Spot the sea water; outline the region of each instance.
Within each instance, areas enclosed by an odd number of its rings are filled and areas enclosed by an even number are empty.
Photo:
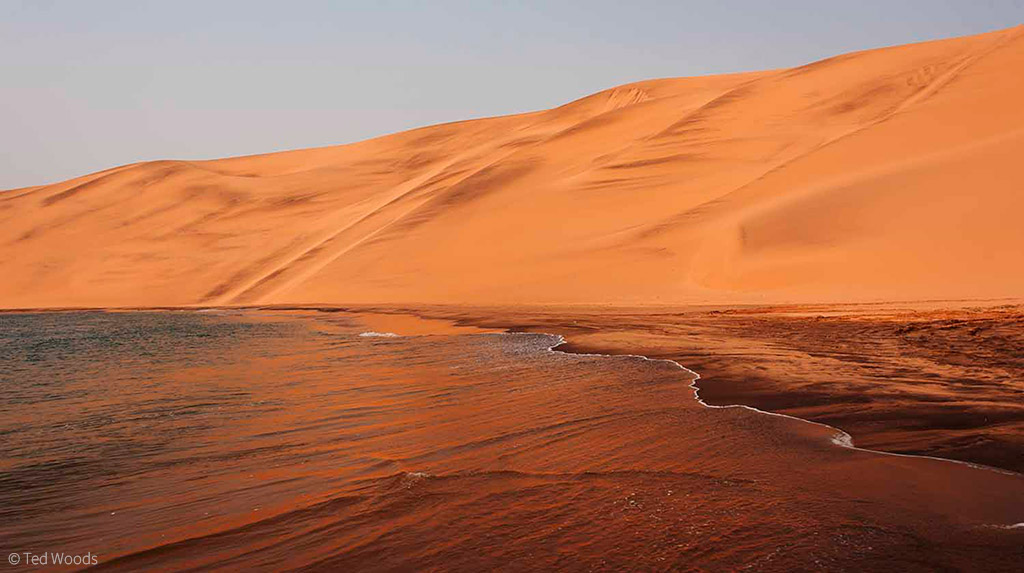
[[[0,552],[26,557],[57,552],[95,556],[99,569],[414,570],[799,570],[932,569],[938,567],[1011,571],[1020,561],[1024,529],[1008,527],[1024,518],[1024,479],[935,460],[897,458],[837,447],[828,428],[742,409],[709,409],[694,400],[690,373],[666,361],[553,352],[560,338],[541,334],[421,335],[374,332],[348,313],[224,312],[77,312],[0,314]]]

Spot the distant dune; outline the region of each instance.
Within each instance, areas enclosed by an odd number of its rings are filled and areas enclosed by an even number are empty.
[[[1014,298],[1024,294],[1024,26],[989,34],[847,54],[792,69],[718,76],[655,80],[617,87],[547,111],[428,127],[343,146],[210,161],[158,161],[127,165],[53,185],[0,192],[0,307],[211,305],[279,303],[600,303],[627,304],[748,303]]]

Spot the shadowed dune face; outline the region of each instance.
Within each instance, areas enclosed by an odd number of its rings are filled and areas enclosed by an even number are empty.
[[[7,279],[0,284],[0,306],[15,307],[343,302],[376,303],[754,302],[1015,297],[1024,292],[1024,227],[1016,220],[1024,209],[1024,73],[1024,27],[983,35],[844,55],[793,69],[733,75],[648,81],[615,88],[548,111],[429,127],[344,146],[202,162],[160,161],[124,166],[58,184],[0,193],[0,254]]]

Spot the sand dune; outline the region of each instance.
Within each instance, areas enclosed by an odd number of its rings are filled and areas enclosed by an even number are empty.
[[[428,127],[343,146],[210,161],[156,161],[124,166],[56,184],[0,193],[0,307],[110,306],[278,303],[716,303],[1003,298],[1024,295],[1024,106],[1024,26],[977,36],[847,54],[792,69],[718,76],[657,80],[622,86],[546,111]]]

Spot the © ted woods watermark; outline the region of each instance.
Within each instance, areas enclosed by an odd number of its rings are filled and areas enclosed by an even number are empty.
[[[51,551],[39,553],[29,551],[9,552],[8,563],[14,566],[22,565],[31,567],[70,566],[78,567],[99,565],[98,557],[90,552],[79,554],[68,553],[60,551]]]

